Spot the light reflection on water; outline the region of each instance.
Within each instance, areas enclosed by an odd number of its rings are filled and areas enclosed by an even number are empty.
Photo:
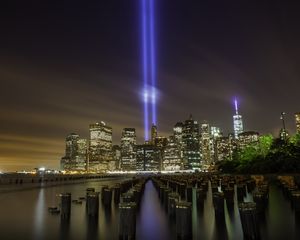
[[[57,195],[63,192],[72,192],[72,200],[85,195],[86,188],[93,187],[99,192],[102,185],[110,184],[114,184],[113,180],[99,182],[90,182],[82,184],[59,186],[0,194],[0,239],[118,239],[118,220],[119,216],[118,209],[113,205],[111,209],[105,211],[100,202],[98,220],[91,220],[86,217],[85,204],[80,205],[72,204],[71,217],[69,221],[64,221],[58,216],[49,215],[48,210],[48,206],[58,206],[60,199]],[[262,239],[297,239],[300,233],[300,216],[296,216],[292,210],[290,203],[285,198],[280,189],[271,184],[269,194],[269,204],[264,215],[259,218]],[[192,226],[194,239],[242,239],[242,230],[236,201],[233,210],[225,209],[225,221],[217,221],[215,217],[212,201],[212,194],[210,186],[205,203],[203,211],[199,211],[195,204],[192,209]],[[151,181],[148,181],[145,188],[145,192],[142,198],[140,209],[137,213],[137,239],[149,240],[156,239],[161,239],[165,240],[175,238],[175,223],[168,220],[168,217],[159,200],[158,195]],[[247,194],[244,201],[252,201],[252,194]],[[195,191],[193,197],[195,201]]]
[[[36,205],[35,212],[34,216],[35,216],[34,222],[35,238],[37,240],[42,238],[43,237],[44,221],[45,216],[43,215],[45,214],[44,209],[46,208],[45,203],[45,198],[44,193],[45,189],[43,188],[41,188],[38,194],[38,197]]]

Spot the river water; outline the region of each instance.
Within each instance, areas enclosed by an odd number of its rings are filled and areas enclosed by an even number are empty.
[[[113,207],[107,211],[100,204],[98,221],[90,221],[86,216],[85,205],[72,204],[71,217],[69,221],[62,221],[59,215],[52,215],[48,213],[48,206],[58,206],[60,199],[58,195],[63,192],[70,192],[73,200],[85,195],[86,188],[92,187],[99,191],[103,185],[107,185],[114,184],[117,180],[103,180],[101,181],[69,185],[65,185],[4,193],[0,193],[0,239],[118,239],[118,229],[119,215],[117,207]],[[260,216],[259,222],[262,239],[300,239],[300,221],[293,211],[289,202],[283,195],[280,189],[275,185],[270,185],[269,198],[269,203],[265,213],[264,217]],[[161,204],[156,191],[151,181],[147,181],[145,190],[137,216],[136,235],[136,239],[149,240],[157,239],[160,240],[176,239],[175,232],[175,223],[169,220]],[[242,229],[236,202],[233,211],[228,211],[226,207],[224,222],[216,221],[212,201],[211,189],[209,188],[207,198],[204,204],[204,211],[198,211],[195,205],[192,210],[192,223],[193,239],[243,239]],[[247,194],[244,200],[249,201],[253,200],[251,194]]]

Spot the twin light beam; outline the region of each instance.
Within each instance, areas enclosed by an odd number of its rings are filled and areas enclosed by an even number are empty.
[[[145,140],[149,140],[149,128],[150,130],[149,121],[149,115],[150,117],[149,109],[151,110],[151,114],[152,124],[157,125],[156,106],[156,79],[155,56],[154,31],[154,0],[141,0],[142,14],[142,37],[143,59],[143,90],[144,112],[144,136]]]

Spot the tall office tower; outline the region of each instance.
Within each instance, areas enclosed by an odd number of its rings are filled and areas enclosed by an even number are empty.
[[[121,169],[124,171],[135,171],[136,169],[136,148],[135,150],[136,142],[136,135],[135,128],[124,128],[122,132],[121,143]]]
[[[183,123],[181,122],[177,122],[174,127],[173,129],[173,133],[175,138],[176,143],[180,145],[182,145],[182,141],[183,129]]]
[[[180,152],[180,156],[182,162],[183,159],[183,144],[182,140],[183,132],[183,123],[181,122],[177,122],[173,128],[173,133],[175,140],[176,145]]]
[[[235,139],[238,139],[238,135],[243,132],[243,124],[242,117],[238,112],[238,104],[236,98],[235,100],[235,115],[233,115],[233,119],[234,135]]]
[[[300,112],[296,113],[295,114],[296,128],[296,130],[297,134],[300,134]]]
[[[192,119],[192,115],[190,115],[190,118],[184,122],[183,127],[182,144],[183,142],[183,154],[184,168],[187,169],[199,169],[200,167],[200,161],[199,140],[199,126],[198,122]]]
[[[220,161],[227,160],[231,160],[231,155],[230,142],[229,137],[221,137],[216,140],[216,155],[217,159],[215,160]]]
[[[160,169],[162,169],[162,161],[161,161],[163,157],[164,153],[164,151],[166,147],[168,140],[166,137],[161,136],[157,136],[154,141],[154,145],[158,151],[160,156],[159,155],[160,162],[159,160]]]
[[[115,166],[116,170],[121,170],[121,149],[119,145],[113,145],[112,149],[113,155],[113,161],[115,162]]]
[[[151,143],[154,144],[155,144],[155,140],[157,136],[157,126],[153,124],[152,123],[151,130]]]
[[[89,151],[89,171],[96,172],[104,172],[108,170],[108,167],[110,163],[113,159],[112,152],[112,128],[105,123],[105,122],[102,121],[99,123],[90,124],[89,128],[90,132]]]
[[[86,171],[87,169],[88,146],[87,148],[88,144],[88,143],[87,139],[85,139],[80,138],[77,142],[78,150],[76,158],[76,165],[77,170]]]
[[[160,151],[154,145],[150,144],[143,144],[141,145],[136,145],[136,154],[137,152],[136,159],[137,163],[136,166],[136,170],[139,171],[160,171]]]
[[[162,170],[171,171],[176,171],[182,169],[183,169],[181,158],[181,154],[180,150],[177,145],[176,141],[175,136],[170,136],[168,139],[167,144],[164,149],[164,151],[162,161]]]
[[[222,133],[219,127],[211,126],[210,129],[211,133],[210,134],[210,152],[211,160],[212,162],[216,162],[218,160],[217,153],[217,141],[221,136],[222,138]]]
[[[259,141],[259,133],[254,131],[245,131],[247,132],[240,133],[238,136],[238,146],[241,150],[245,148],[251,144],[256,143]]]
[[[211,142],[210,128],[209,124],[207,122],[203,122],[205,123],[201,124],[201,148],[202,160],[204,164],[210,164],[211,162],[211,145],[210,140]]]
[[[65,155],[61,160],[61,169],[69,171],[85,171],[86,169],[87,155],[87,143],[86,139],[80,139],[78,134],[72,133],[66,137],[66,146]]]

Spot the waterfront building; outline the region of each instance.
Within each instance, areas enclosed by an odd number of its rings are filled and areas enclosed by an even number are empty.
[[[135,150],[136,142],[136,135],[135,128],[124,128],[122,132],[121,141],[121,169],[124,171],[135,171],[136,169],[136,148]]]
[[[94,172],[103,172],[107,171],[111,161],[113,160],[112,149],[112,128],[104,123],[106,122],[101,121],[99,124],[99,122],[92,124],[90,124],[89,128],[90,132],[89,149],[89,171]]]
[[[151,144],[143,144],[141,145],[136,145],[136,170],[139,171],[159,171],[161,170],[160,165],[160,160],[161,154],[160,156],[160,151],[155,145]]]
[[[121,149],[119,145],[113,145],[112,149],[113,155],[113,160],[115,163],[115,170],[121,170]]]
[[[78,134],[72,133],[66,137],[66,142],[65,155],[61,160],[61,168],[62,170],[71,171],[84,171],[86,170],[87,160],[87,140],[85,139],[80,139]]]
[[[190,115],[190,118],[184,122],[183,127],[182,134],[183,154],[184,168],[187,169],[200,169],[200,160],[199,133],[199,125],[197,121],[193,120],[192,115]]]
[[[175,136],[170,136],[168,139],[166,147],[165,146],[162,158],[162,170],[172,171],[176,171],[182,169],[183,169],[183,167],[181,159],[181,154],[180,150],[177,145],[176,141]]]

